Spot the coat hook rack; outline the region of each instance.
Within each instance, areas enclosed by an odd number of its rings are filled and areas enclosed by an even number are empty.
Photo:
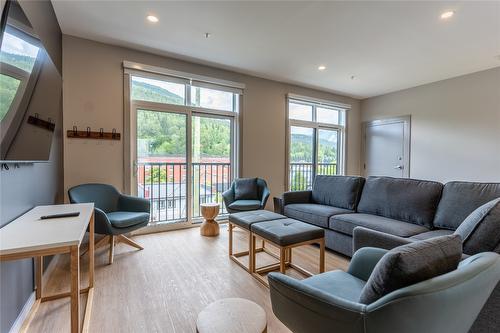
[[[114,127],[111,132],[105,132],[103,128],[100,128],[99,131],[92,131],[90,127],[86,127],[85,131],[78,130],[77,126],[73,126],[72,130],[67,130],[67,138],[91,139],[114,140],[121,140],[121,134],[117,132]]]
[[[34,116],[29,116],[27,122],[32,125],[45,129],[49,131],[54,132],[55,128],[55,123],[49,118],[46,120],[40,119],[38,113],[35,113]]]

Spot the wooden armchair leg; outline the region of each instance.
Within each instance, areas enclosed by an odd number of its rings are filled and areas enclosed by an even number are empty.
[[[110,237],[110,242],[109,257],[109,264],[112,264],[113,262],[114,253],[115,237],[116,236],[112,235],[108,237]]]
[[[140,250],[141,250],[145,249],[139,244],[127,237],[123,235],[118,235],[117,237],[117,241],[120,242],[121,242],[136,248]]]
[[[104,236],[104,237],[100,239],[100,240],[96,242],[94,246],[94,250],[96,250],[101,247],[109,243],[109,239],[107,239],[111,236]],[[81,252],[80,256],[81,256],[85,255],[88,251],[88,246]]]

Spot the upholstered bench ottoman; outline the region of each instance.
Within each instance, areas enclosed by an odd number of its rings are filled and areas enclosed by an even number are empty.
[[[251,225],[258,223],[287,218],[285,216],[265,210],[256,210],[254,211],[250,211],[234,213],[229,215],[229,254],[230,258],[247,271],[251,272],[254,269],[250,266],[252,262],[250,252],[252,236],[251,235]],[[249,233],[249,238],[248,251],[244,251],[236,253],[233,252],[233,231],[236,226]],[[248,267],[237,258],[243,257],[244,256],[249,256]],[[262,242],[261,248],[254,249],[258,252],[267,251],[264,247],[264,242]],[[271,251],[267,253],[274,255]]]
[[[251,224],[250,265],[253,269],[251,272],[258,280],[268,286],[267,279],[262,275],[278,269],[281,273],[285,274],[288,266],[307,276],[312,276],[313,274],[301,267],[292,263],[292,249],[299,246],[311,244],[320,244],[319,267],[319,273],[324,272],[325,260],[325,250],[324,229],[313,225],[289,218]],[[256,263],[256,239],[259,238],[270,243],[279,249],[279,263],[269,265],[257,268]]]

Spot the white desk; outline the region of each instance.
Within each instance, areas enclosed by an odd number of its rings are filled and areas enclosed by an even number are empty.
[[[92,303],[94,282],[94,203],[78,204],[39,206],[34,208],[0,229],[0,261],[14,260],[35,257],[35,270],[36,300],[24,325],[20,331],[26,331],[40,303],[46,301],[67,297],[71,297],[71,333],[80,332],[80,306],[79,297],[80,293],[88,292],[87,302],[84,315],[82,331],[87,332]],[[71,291],[48,296],[42,296],[42,282],[43,256],[60,254],[69,253],[71,257],[70,263],[71,285]],[[88,226],[89,228],[89,287],[80,289],[80,261],[79,248]],[[79,217],[74,217],[40,220],[40,216],[80,211]]]

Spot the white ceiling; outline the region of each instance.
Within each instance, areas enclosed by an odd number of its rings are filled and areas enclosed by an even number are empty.
[[[500,2],[455,2],[432,2],[428,1],[384,2],[373,1],[363,2],[267,2],[255,1],[219,2],[205,1],[201,2],[133,1],[82,1],[52,0],[63,33],[103,42],[171,56],[266,78],[313,87],[361,98],[369,97],[490,68],[500,66]],[[447,21],[440,19],[440,14],[447,10],[455,10],[455,15]],[[144,19],[149,14],[155,14],[160,21],[154,25]],[[324,72],[316,70],[320,64],[328,66]],[[204,38],[205,31],[211,33],[211,38]]]

